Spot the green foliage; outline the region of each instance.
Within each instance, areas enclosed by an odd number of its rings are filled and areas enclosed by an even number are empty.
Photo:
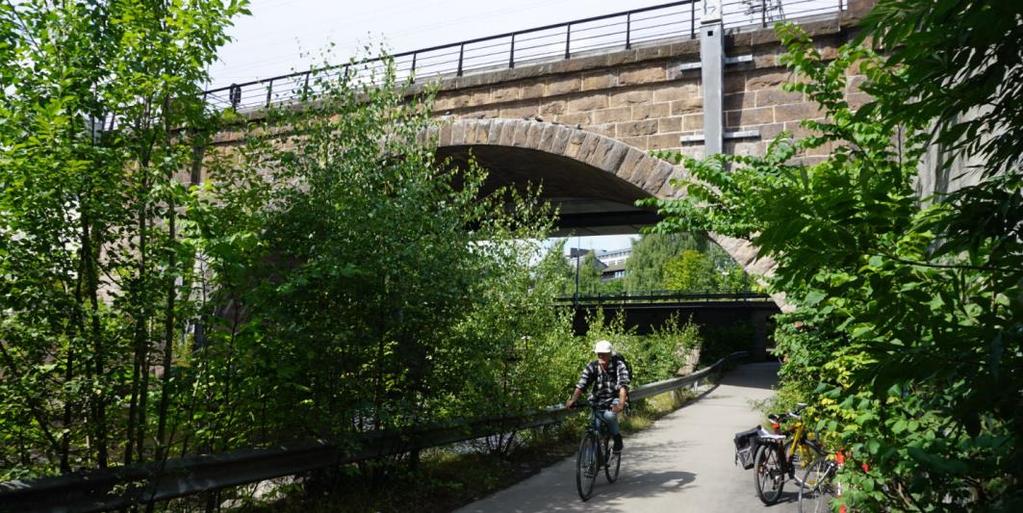
[[[699,251],[693,250],[684,250],[677,256],[668,261],[663,270],[664,278],[663,289],[693,292],[704,292],[709,291],[716,286],[716,270],[712,261]]]
[[[972,82],[975,76],[1002,77],[1017,73],[1018,52],[996,53],[1001,32],[981,30],[979,13],[990,15],[1010,7],[940,2],[880,2],[874,30],[894,53],[886,60],[855,43],[841,48],[836,58],[825,62],[806,35],[787,25],[778,30],[789,51],[784,60],[802,79],[787,89],[804,93],[827,113],[827,120],[803,122],[815,134],[795,142],[783,135],[771,143],[764,157],[715,156],[702,162],[683,158],[694,179],[677,183],[690,193],[686,199],[654,202],[666,218],[660,230],[709,231],[750,239],[778,264],[770,286],[786,295],[799,309],[779,318],[775,336],[784,364],[785,396],[806,398],[827,440],[850,450],[856,460],[870,462],[869,473],[848,464],[841,478],[848,488],[841,501],[866,511],[1014,511],[1023,506],[1023,427],[1020,423],[1023,357],[1023,208],[1023,182],[1017,169],[1005,166],[1018,158],[1018,143],[997,135],[1019,129],[1014,106],[1020,104],[1018,85]],[[914,193],[913,182],[934,122],[938,141],[953,142],[968,156],[984,158],[989,171],[980,182],[925,205]],[[875,102],[855,112],[843,98],[854,64],[864,75]],[[832,155],[814,166],[799,163],[802,150],[830,145]],[[994,23],[1000,31],[1018,31],[1019,6]],[[945,23],[946,16],[965,10],[975,32]],[[978,116],[956,125],[953,118],[990,103]]]
[[[150,378],[153,367],[167,368],[175,342],[183,336],[191,307],[187,286],[192,253],[178,238],[176,223],[187,190],[173,175],[187,168],[208,124],[199,89],[233,16],[245,13],[245,2],[141,2],[136,0],[47,2],[34,0],[0,5],[0,293],[0,391],[0,434],[0,480],[159,457],[168,440],[173,372]]]

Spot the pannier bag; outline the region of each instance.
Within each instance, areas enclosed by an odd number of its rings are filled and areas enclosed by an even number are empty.
[[[743,469],[751,469],[754,465],[754,457],[758,439],[762,434],[763,429],[758,426],[749,430],[740,432],[734,435],[735,452],[735,462],[742,465]]]

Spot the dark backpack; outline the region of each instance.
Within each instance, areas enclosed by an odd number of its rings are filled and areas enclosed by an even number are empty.
[[[621,361],[625,366],[630,378],[630,382],[629,386],[626,390],[626,398],[627,402],[631,402],[630,392],[629,389],[633,388],[635,383],[635,376],[629,363],[621,354],[615,353],[612,358],[611,364],[617,369],[617,362]]]

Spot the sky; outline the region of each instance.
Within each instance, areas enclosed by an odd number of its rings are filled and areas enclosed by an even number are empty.
[[[363,46],[383,47],[394,53],[470,39],[662,4],[668,0],[638,1],[608,0],[518,0],[499,2],[471,0],[380,0],[357,2],[346,0],[252,0],[250,9],[253,15],[237,19],[229,32],[233,40],[220,50],[218,61],[210,69],[212,88],[261,79],[309,68],[311,64],[323,63],[325,50],[329,50],[332,62],[342,62],[353,56],[364,55]],[[638,235],[571,237],[566,244],[566,250],[572,247],[601,250],[627,249]]]

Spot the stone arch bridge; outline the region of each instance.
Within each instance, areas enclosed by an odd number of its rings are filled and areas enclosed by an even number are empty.
[[[792,78],[779,59],[783,49],[773,29],[765,25],[729,28],[720,15],[705,10],[698,21],[692,13],[690,35],[592,52],[570,53],[566,47],[564,58],[516,65],[513,33],[510,67],[465,73],[460,53],[457,72],[436,77],[428,81],[438,90],[433,112],[439,123],[425,135],[437,141],[439,155],[457,162],[474,158],[490,171],[488,189],[542,182],[544,198],[560,207],[559,231],[584,235],[634,233],[658,220],[656,213],[635,206],[636,200],[651,197],[665,198],[680,194],[670,184],[671,179],[685,176],[685,170],[649,154],[654,150],[670,150],[696,157],[719,152],[753,155],[763,153],[769,140],[784,130],[799,136],[804,132],[799,122],[823,116],[816,105],[800,94],[783,91],[782,85]],[[823,58],[833,57],[838,47],[854,34],[856,23],[873,3],[869,0],[841,0],[837,10],[800,20]],[[772,262],[755,260],[755,249],[746,241],[717,236],[713,237],[745,270],[758,274],[770,273]],[[859,88],[864,76],[847,75],[846,99],[855,106],[869,99]],[[237,133],[223,132],[214,143],[228,146],[237,140]],[[265,87],[266,102],[270,102],[275,79],[245,85]],[[242,86],[230,86],[232,104],[243,95]],[[829,149],[823,147],[820,153],[801,156],[805,160],[821,159]],[[705,0],[702,7],[711,9],[721,1]],[[412,53],[412,70],[416,70],[416,54]]]

